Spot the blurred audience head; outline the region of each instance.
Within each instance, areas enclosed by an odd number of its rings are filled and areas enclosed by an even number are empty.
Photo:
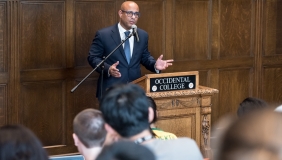
[[[152,108],[153,112],[152,116],[149,117],[149,120],[150,124],[155,123],[157,120],[157,107],[155,102],[153,98],[151,97],[146,97],[148,98],[149,106],[150,107]]]
[[[150,125],[148,121],[149,107],[148,99],[143,89],[137,85],[133,84],[124,84],[122,85],[118,85],[108,89],[100,104],[100,108],[104,116],[106,123],[107,131],[111,132],[111,130],[117,132],[121,136],[125,138],[131,137],[145,130],[150,128]]]
[[[219,147],[221,144],[222,138],[226,131],[230,126],[237,118],[236,116],[230,114],[222,117],[215,123],[212,126],[210,138],[210,146],[212,150],[213,154],[213,155],[217,155]],[[217,160],[216,158],[215,160]]]
[[[281,139],[282,131],[282,115],[272,111],[274,110],[259,110],[244,116],[238,119],[227,128],[221,139],[219,143],[219,149],[217,155],[214,159],[221,160],[282,160],[282,137]]]
[[[78,148],[80,151],[81,145],[82,145],[88,148],[98,147],[102,147],[103,144],[105,140],[107,132],[106,131],[104,127],[104,120],[101,112],[97,110],[93,109],[86,109],[77,114],[73,121],[73,132],[74,132],[73,136],[75,143],[75,144]]]
[[[48,156],[41,143],[31,130],[21,125],[5,125],[7,126],[2,126],[0,129],[0,159],[3,160],[48,160]]]
[[[237,111],[237,115],[238,117],[242,117],[243,115],[248,114],[256,110],[264,109],[268,107],[268,105],[264,100],[257,98],[253,97],[249,97],[245,99],[241,102]]]
[[[120,142],[113,143],[113,144],[109,146],[105,146],[100,154],[97,158],[96,160],[155,160],[155,157],[153,153],[147,147],[140,145],[133,143],[135,142],[127,141],[118,141]]]

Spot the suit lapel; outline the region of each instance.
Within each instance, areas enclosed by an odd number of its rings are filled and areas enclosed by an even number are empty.
[[[139,44],[134,37],[134,47],[133,48],[130,64],[133,60],[134,62],[134,58],[136,57],[136,51],[138,50]]]
[[[121,43],[121,40],[117,24],[113,27],[112,31],[112,35],[111,35],[117,46]],[[122,44],[118,49],[126,62],[127,62],[123,47],[122,48]]]
[[[136,53],[138,50],[140,43],[138,42],[137,41],[134,36],[134,46],[132,56],[130,63],[131,65],[131,61],[132,63],[135,59],[136,55]]]

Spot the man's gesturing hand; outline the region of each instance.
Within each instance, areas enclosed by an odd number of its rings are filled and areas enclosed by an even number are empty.
[[[112,65],[109,69],[109,74],[114,77],[121,77],[121,74],[117,68],[116,68],[119,63],[119,61],[118,61]]]
[[[173,59],[167,60],[162,60],[163,56],[162,54],[157,60],[155,64],[155,69],[159,70],[163,70],[167,68],[168,66],[172,65]]]

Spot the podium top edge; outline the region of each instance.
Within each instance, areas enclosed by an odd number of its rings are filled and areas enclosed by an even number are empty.
[[[158,77],[173,76],[177,76],[190,75],[197,75],[200,73],[197,71],[190,71],[186,72],[176,72],[164,73],[154,74],[156,73],[152,74],[147,74],[145,75],[147,78]]]
[[[145,76],[143,76],[131,82],[131,83],[135,84],[142,81],[147,78],[146,74]]]

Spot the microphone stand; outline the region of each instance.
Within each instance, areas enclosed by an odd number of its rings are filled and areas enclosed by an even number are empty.
[[[102,75],[101,80],[101,99],[103,94],[102,92],[103,90],[103,81],[104,67],[104,63],[118,48],[127,40],[133,35],[133,32],[131,32],[129,36],[124,40],[121,40],[121,42],[112,52],[107,55],[109,56],[103,57],[103,59],[94,69],[79,82],[71,91],[72,94],[78,87],[79,86],[94,72],[97,68],[101,66],[101,77]]]

